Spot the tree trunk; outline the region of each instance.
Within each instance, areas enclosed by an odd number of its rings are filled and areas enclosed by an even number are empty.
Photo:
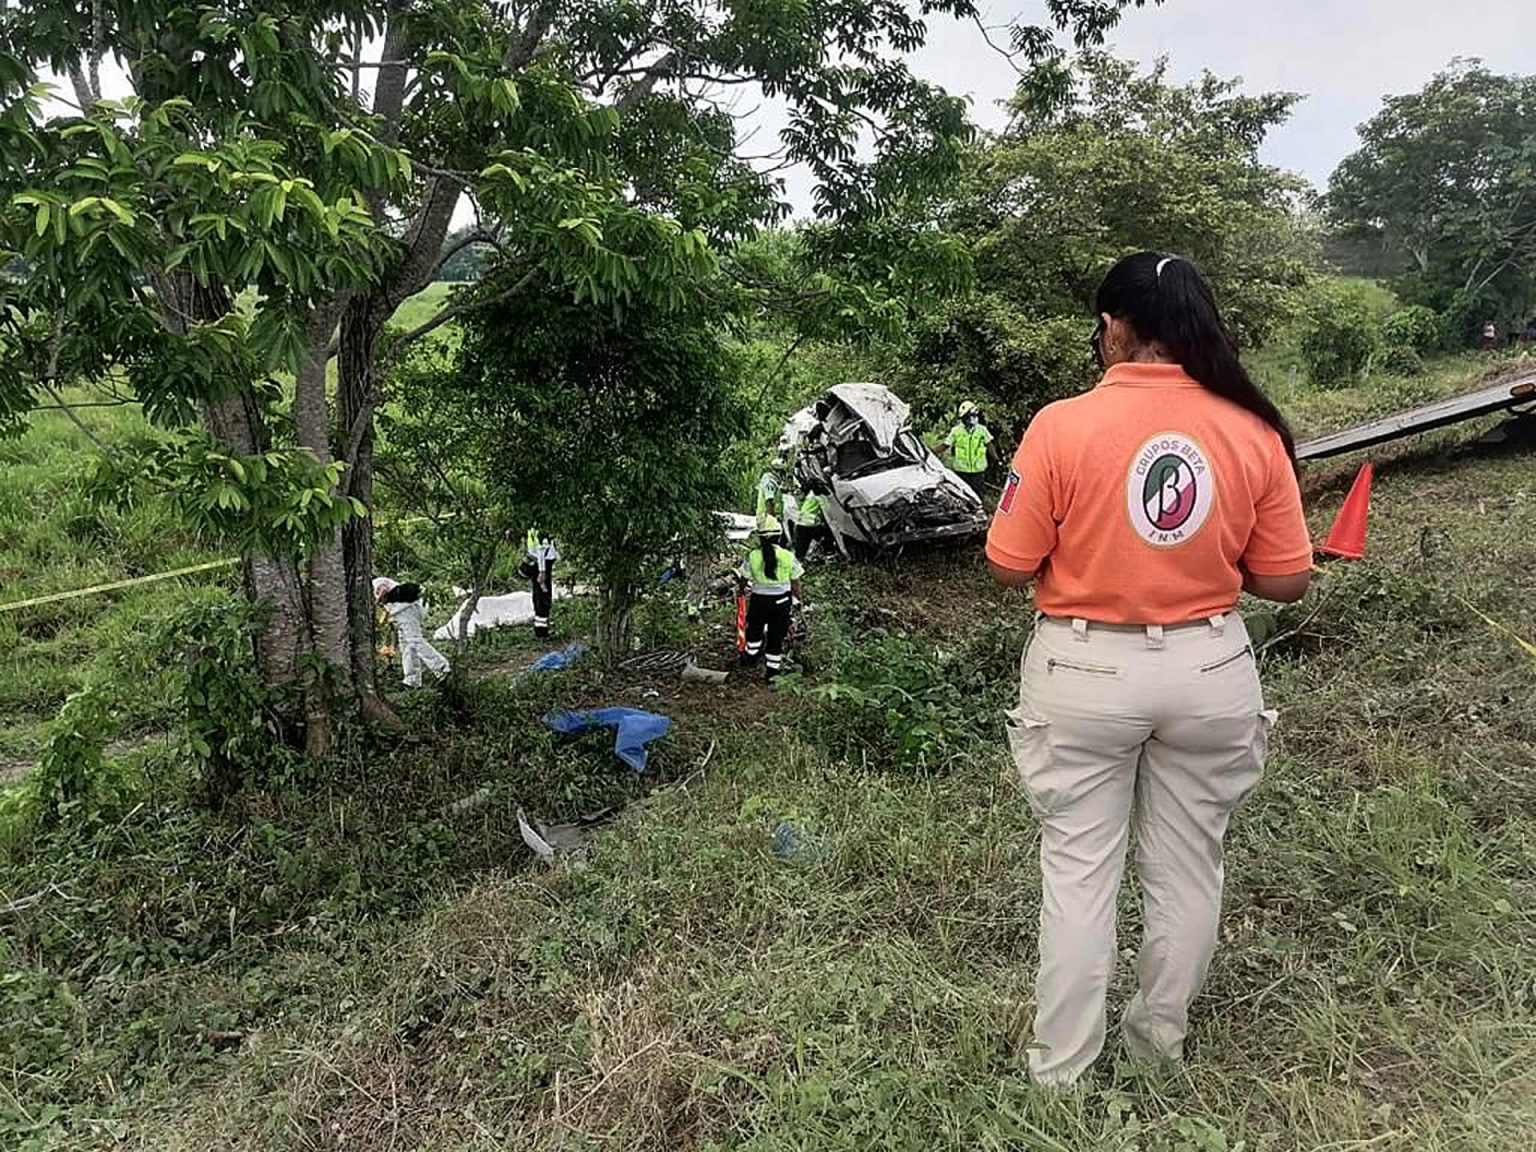
[[[457,182],[433,179],[424,193],[423,204],[407,234],[402,262],[388,281],[366,295],[352,299],[341,316],[338,368],[339,453],[349,468],[342,481],[344,493],[363,502],[370,515],[346,522],[341,533],[341,551],[349,620],[346,639],[348,669],[365,718],[386,728],[399,728],[399,720],[378,695],[375,672],[376,633],[371,583],[373,576],[373,481],[374,415],[380,384],[379,344],[385,326],[401,301],[430,284],[461,187]],[[404,70],[384,69],[380,74],[378,98],[388,107],[397,107]],[[385,59],[395,59],[403,53],[403,40],[390,49],[395,37],[406,35],[404,25],[392,20],[386,39]],[[385,139],[389,139],[391,117],[386,114]]]
[[[257,661],[264,683],[271,688],[291,685],[299,675],[300,659],[309,649],[306,613],[302,582],[293,558],[248,554],[242,558],[242,573],[247,599],[261,610],[259,627],[255,639]],[[251,456],[265,450],[267,437],[252,393],[246,388],[204,406],[204,422],[212,434],[228,451],[241,456]]]
[[[375,402],[377,342],[387,315],[372,296],[353,301],[342,319],[338,368],[338,425],[342,438],[340,449],[349,468],[343,479],[344,491],[368,507],[368,517],[350,520],[343,526],[342,541],[350,613],[349,656],[352,679],[358,694],[366,701],[376,696],[375,657],[377,642],[371,581],[373,577],[373,414]]]
[[[306,687],[306,753],[319,759],[329,754],[333,747],[336,698],[350,695],[348,600],[341,534],[338,527],[313,544],[308,561],[308,614],[311,651],[326,667],[308,669]],[[340,311],[336,306],[319,309],[308,326],[307,346],[295,377],[294,421],[297,442],[323,466],[333,463],[330,412],[326,384],[327,348]]]
[[[614,663],[628,653],[633,633],[633,615],[637,600],[634,588],[626,583],[610,587],[605,585],[600,594],[597,628],[600,655],[605,663]]]

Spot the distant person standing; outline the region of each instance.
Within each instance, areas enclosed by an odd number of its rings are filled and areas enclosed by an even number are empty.
[[[951,458],[951,467],[978,495],[984,498],[983,485],[993,454],[993,436],[981,421],[979,408],[974,402],[966,401],[959,408],[959,421],[949,432],[940,448]]]
[[[774,516],[766,516],[759,521],[753,533],[754,546],[746,555],[737,571],[738,586],[741,593],[750,594],[746,606],[744,662],[750,665],[763,656],[768,679],[774,679],[782,670],[785,644],[790,630],[794,602],[803,599],[801,579],[805,570],[794,553],[780,545],[784,529]]]
[[[381,575],[373,580],[374,598],[387,615],[397,634],[405,687],[421,687],[423,669],[430,669],[439,679],[450,672],[450,663],[425,637],[423,625],[424,611],[421,601],[422,588],[416,583],[401,583]]]
[[[529,528],[526,540],[526,557],[523,568],[531,583],[534,616],[533,629],[536,637],[545,638],[549,636],[553,597],[553,569],[561,556],[550,534],[535,528]]]
[[[1496,324],[1490,321],[1482,327],[1480,342],[1480,348],[1486,352],[1496,348],[1498,340],[1498,332]]]
[[[806,559],[814,543],[830,541],[830,533],[825,521],[825,499],[814,491],[806,491],[797,502],[797,517],[793,531],[794,551],[798,559]]]
[[[1182,1059],[1191,1002],[1200,990],[1216,945],[1223,883],[1223,840],[1232,814],[1262,779],[1270,726],[1250,637],[1235,607],[1241,590],[1278,602],[1300,599],[1310,580],[1312,552],[1294,468],[1294,442],[1282,415],[1247,375],[1205,280],[1193,264],[1149,251],[1124,259],[1112,268],[1097,292],[1094,351],[1107,370],[1098,388],[1042,409],[1023,436],[989,533],[987,555],[997,581],[1010,586],[1033,585],[1040,618],[1022,660],[1019,703],[1007,716],[1009,742],[1024,791],[1041,827],[1042,903],[1031,1076],[1041,1083],[1071,1085],[1095,1062],[1105,1042],[1105,997],[1116,960],[1116,899],[1133,821],[1144,921],[1136,994],[1125,1011],[1122,1036],[1134,1058]]]
[[[787,467],[787,454],[781,449],[761,474],[757,486],[756,494],[755,515],[758,520],[771,516],[778,519],[784,511],[783,492]]]

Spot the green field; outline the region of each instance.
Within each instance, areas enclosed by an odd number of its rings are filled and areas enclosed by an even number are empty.
[[[1003,1148],[1185,1152],[1288,1149],[1521,1152],[1536,1143],[1536,666],[1507,633],[1535,638],[1536,495],[1529,453],[1476,447],[1468,426],[1381,453],[1368,561],[1330,568],[1306,602],[1274,614],[1253,605],[1268,690],[1284,715],[1267,783],[1234,825],[1224,937],[1183,1070],[1154,1073],[1124,1065],[1111,1048],[1091,1082],[1065,1097],[1032,1090],[1023,1072],[1038,895],[1033,824],[1008,775],[999,719],[1028,621],[1027,601],[991,586],[976,550],[812,573],[812,625],[799,688],[680,689],[670,679],[582,670],[523,680],[508,675],[542,650],[521,634],[496,637],[462,657],[470,675],[402,703],[413,736],[360,749],[324,784],[212,814],[184,804],[175,755],[133,741],[175,725],[151,678],[121,678],[122,747],[146,782],[78,827],[13,839],[0,874],[6,1004],[0,1035],[0,1147],[89,1149],[512,1148]],[[90,450],[52,413],[0,449],[4,584],[13,599],[176,566],[212,554],[150,502],[125,514],[96,512],[83,500]],[[0,616],[8,653],[0,687],[7,755],[19,775],[67,691],[124,667],[161,619],[220,584],[206,578]],[[599,740],[556,744],[537,723],[547,707],[601,703],[657,707],[677,720],[646,781],[632,780]],[[1423,378],[1290,399],[1299,428],[1312,432],[1476,382],[1479,363],[1448,361]],[[596,842],[585,870],[535,868],[515,828],[518,805],[555,819],[617,802],[629,808]],[[726,605],[695,633],[666,601],[646,619],[647,637],[686,640],[717,661],[730,649]],[[1310,514],[1319,534],[1338,505],[1356,460],[1308,471]],[[135,432],[131,409],[89,416],[110,442]],[[561,613],[562,643],[588,626],[585,608]],[[1126,892],[1125,944],[1135,940],[1134,892]],[[1128,993],[1129,965],[1116,978],[1112,1008]]]

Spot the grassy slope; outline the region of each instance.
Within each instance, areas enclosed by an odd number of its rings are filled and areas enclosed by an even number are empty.
[[[221,557],[221,552],[182,527],[163,504],[151,501],[124,514],[94,510],[84,490],[96,453],[62,412],[40,413],[20,438],[0,441],[0,604],[181,568]],[[115,660],[116,649],[135,644],[202,589],[226,578],[213,574],[14,613],[0,613],[0,784],[24,771],[38,753],[47,727],[66,697]],[[119,446],[146,428],[137,406],[80,410],[80,415],[102,442]],[[394,324],[408,331],[438,312],[455,286],[439,283],[404,302]],[[128,737],[163,726],[168,710],[164,702],[123,696],[124,735]]]
[[[686,784],[650,795],[599,841],[587,871],[527,872],[509,814],[517,802],[565,812],[630,793],[602,779],[602,753],[564,751],[528,734],[549,701],[644,701],[644,686],[565,677],[513,692],[503,729],[401,750],[363,796],[333,800],[347,829],[290,827],[276,851],[228,837],[229,870],[209,879],[205,839],[144,841],[92,871],[99,910],[65,905],[17,917],[15,966],[61,969],[81,952],[68,935],[96,924],[143,938],[132,980],[103,960],[61,1000],[58,981],[23,979],[14,1008],[60,1031],[44,1074],[29,1069],[27,1039],[1,1043],[0,1132],[31,1132],[41,1147],[617,1147],[1162,1149],[1527,1149],[1536,1139],[1536,769],[1530,661],[1453,597],[1461,595],[1524,636],[1535,636],[1536,495],[1528,456],[1444,452],[1472,434],[1463,428],[1402,450],[1379,469],[1370,562],[1331,570],[1308,603],[1279,614],[1264,677],[1285,718],[1268,782],[1233,831],[1226,929],[1185,1072],[1151,1077],[1107,1061],[1090,1088],[1066,1099],[1035,1094],[1020,1074],[1038,893],[1031,819],[1005,778],[1000,735],[986,730],[1026,605],[991,589],[975,556],[816,575],[813,647],[825,683],[848,652],[874,652],[857,683],[871,704],[774,699],[738,689],[662,700],[680,724],[658,767]],[[940,721],[921,744],[937,775],[890,771],[887,742],[869,762],[851,752],[888,730],[881,655],[913,654],[939,689],[896,710]],[[367,855],[355,809],[389,833],[386,856],[317,882],[303,866],[332,837]],[[1398,402],[1379,387],[1299,400],[1292,410],[1308,432]],[[345,899],[357,876],[389,872],[421,910]],[[1339,503],[1352,461],[1310,475],[1318,530]],[[423,730],[451,734],[470,704],[420,701],[413,714]],[[822,845],[795,861],[773,855],[773,829],[788,818]],[[484,782],[492,791],[486,810],[445,822],[440,805]],[[1401,388],[1431,394],[1467,377],[1451,369]],[[177,960],[206,922],[208,960]],[[262,916],[269,887],[293,907]],[[168,869],[185,887],[151,892]],[[1135,912],[1128,892],[1126,947],[1134,944]]]
[[[193,565],[216,557],[207,544],[179,525],[168,507],[151,500],[124,512],[96,510],[84,491],[97,452],[61,412],[39,413],[20,439],[0,440],[0,602],[7,603]],[[46,726],[68,694],[114,662],[116,649],[140,642],[163,618],[220,576],[213,574],[0,615],[0,779],[27,763],[37,751]],[[81,417],[105,443],[120,444],[145,428],[137,407],[81,409]],[[126,697],[123,703],[127,735],[164,721],[162,702]]]

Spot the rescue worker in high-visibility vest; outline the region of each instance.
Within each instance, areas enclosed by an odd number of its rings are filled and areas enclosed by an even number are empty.
[[[951,429],[941,447],[951,458],[951,467],[980,497],[983,493],[982,485],[993,456],[993,436],[981,421],[979,408],[974,402],[966,401],[959,408],[959,422]]]
[[[827,539],[828,531],[825,521],[825,498],[814,492],[806,492],[799,501],[796,521],[793,534],[795,555],[802,560],[807,557],[813,542]]]
[[[531,582],[534,615],[533,624],[535,636],[541,638],[549,637],[553,597],[553,568],[561,556],[550,534],[535,528],[529,528],[525,545],[527,556],[523,568]]]
[[[769,680],[776,677],[783,668],[785,641],[789,633],[794,602],[803,599],[801,580],[804,569],[792,551],[781,546],[783,528],[775,516],[764,516],[758,523],[753,535],[753,547],[744,558],[737,572],[739,591],[750,594],[747,604],[744,661],[750,664],[763,656]]]
[[[770,465],[762,472],[757,485],[755,515],[760,522],[765,516],[781,520],[785,512],[784,489],[788,467],[788,454],[781,448]]]

